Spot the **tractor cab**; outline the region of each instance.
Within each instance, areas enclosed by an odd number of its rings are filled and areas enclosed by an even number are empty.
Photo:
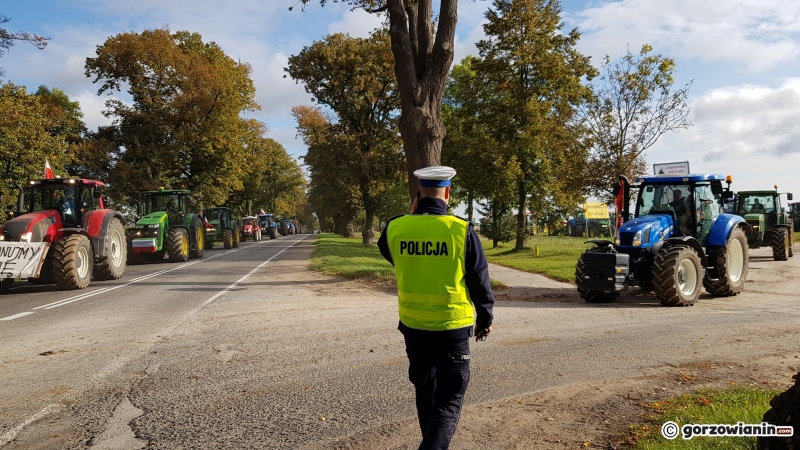
[[[52,211],[56,212],[62,225],[70,227],[81,227],[85,213],[104,208],[102,197],[102,190],[105,185],[101,182],[92,180],[71,178],[55,178],[29,181],[22,189],[19,200],[18,215],[28,214],[47,211]]]
[[[170,223],[181,223],[183,218],[192,211],[192,203],[191,192],[187,190],[163,190],[142,192],[139,196],[137,204],[137,222],[143,217],[159,212],[166,212]]]
[[[793,255],[793,220],[781,203],[781,195],[785,195],[789,201],[793,199],[793,193],[780,193],[775,190],[753,191],[738,191],[734,204],[734,214],[743,217],[749,226],[747,237],[749,248],[756,248],[770,246],[773,250],[773,256],[775,260],[785,260]]]

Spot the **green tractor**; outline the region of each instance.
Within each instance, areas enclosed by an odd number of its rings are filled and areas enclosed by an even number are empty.
[[[789,219],[791,219],[794,226],[794,231],[800,231],[800,202],[796,202],[788,204],[788,211]]]
[[[240,224],[234,215],[234,211],[228,207],[216,207],[207,209],[204,214],[207,222],[206,229],[206,240],[209,250],[214,247],[215,242],[222,242],[224,248],[227,249],[239,247],[240,237]]]
[[[785,209],[781,207],[780,196],[783,194],[773,190],[765,191],[743,191],[737,192],[734,207],[734,213],[744,218],[751,229],[746,233],[749,248],[772,247],[773,257],[775,261],[784,261],[793,256],[793,224]],[[786,193],[787,200],[793,200],[793,193]]]
[[[162,190],[142,192],[132,203],[137,207],[137,215],[135,225],[127,230],[128,244],[128,264],[141,264],[148,260],[162,260],[166,252],[171,262],[184,262],[191,258],[199,258],[203,256],[205,245],[205,234],[203,221],[200,215],[192,212],[191,192],[187,190]]]

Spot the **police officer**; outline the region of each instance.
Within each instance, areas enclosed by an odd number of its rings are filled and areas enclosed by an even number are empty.
[[[418,418],[423,438],[419,449],[447,449],[456,429],[470,374],[469,339],[484,340],[491,333],[493,297],[486,259],[478,237],[469,221],[448,214],[447,206],[450,198],[450,180],[457,172],[450,167],[434,166],[415,171],[420,187],[411,214],[390,219],[377,242],[381,253],[396,269],[400,323],[398,328],[404,335],[409,365],[409,378],[415,387]]]

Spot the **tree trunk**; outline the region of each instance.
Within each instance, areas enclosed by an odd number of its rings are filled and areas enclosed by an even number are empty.
[[[373,245],[374,233],[374,212],[370,211],[365,211],[365,222],[364,229],[362,232],[362,244],[365,246],[369,246]]]
[[[334,226],[333,233],[337,234],[338,235],[344,235],[343,228],[343,222],[342,217],[338,215],[335,215],[332,217]]]
[[[467,218],[470,224],[473,222],[473,207],[474,195],[473,191],[469,191],[468,193],[467,208]]]
[[[425,103],[420,106],[407,107],[403,105],[399,128],[402,138],[407,161],[409,193],[410,199],[414,199],[419,188],[418,179],[413,175],[414,171],[426,167],[440,165],[442,142],[445,135],[445,130],[441,115],[441,98],[437,103],[430,99],[426,99]]]
[[[518,205],[517,224],[515,250],[522,250],[524,247],[527,229],[526,228],[527,205],[526,204],[527,197],[524,183],[520,181],[518,184]]]
[[[344,224],[342,236],[349,239],[355,237],[355,233],[354,230],[353,225],[351,222],[347,222],[345,226]]]
[[[492,248],[496,248],[498,245],[498,240],[496,239],[492,239],[492,242],[493,244]]]

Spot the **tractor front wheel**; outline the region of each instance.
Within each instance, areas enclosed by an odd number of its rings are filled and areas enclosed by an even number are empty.
[[[188,260],[189,256],[189,237],[187,231],[182,228],[172,228],[169,232],[166,244],[168,254],[170,262],[184,262]]]
[[[223,232],[223,246],[225,249],[229,249],[233,247],[234,235],[233,231],[230,229],[224,229]]]
[[[233,248],[238,248],[239,246],[240,241],[239,237],[239,233],[233,233]]]
[[[3,294],[10,290],[13,285],[14,281],[13,277],[12,279],[6,279],[0,280],[0,294]]]
[[[771,247],[772,247],[773,257],[775,261],[784,261],[788,260],[789,235],[786,228],[774,228],[771,236],[772,240]]]
[[[195,249],[190,250],[189,257],[192,258],[202,258],[204,254],[205,246],[205,233],[202,221],[196,215],[195,224],[192,230],[194,235],[195,243]]]
[[[742,228],[735,228],[732,233],[726,245],[709,253],[710,263],[716,267],[718,279],[714,281],[706,275],[703,282],[706,291],[715,296],[734,296],[743,290],[748,272],[748,249],[746,236]]]
[[[64,237],[54,244],[53,255],[53,273],[54,279],[59,288],[64,289],[82,289],[87,287],[91,280],[93,261],[91,244],[89,240],[86,236],[79,234],[72,234]]]
[[[93,275],[96,280],[113,280],[121,278],[125,270],[128,248],[126,243],[125,230],[121,221],[117,218],[113,218],[109,224],[106,246],[106,255],[98,259],[99,263],[94,268]]]
[[[699,256],[692,247],[677,246],[664,248],[656,256],[653,271],[653,283],[654,291],[663,306],[692,306],[699,297],[702,284],[702,264]]]
[[[576,266],[575,279],[579,295],[588,303],[607,303],[614,302],[619,297],[620,293],[618,292],[609,292],[587,289],[584,287],[585,279],[584,272],[585,274],[585,263],[583,255],[581,255]]]

